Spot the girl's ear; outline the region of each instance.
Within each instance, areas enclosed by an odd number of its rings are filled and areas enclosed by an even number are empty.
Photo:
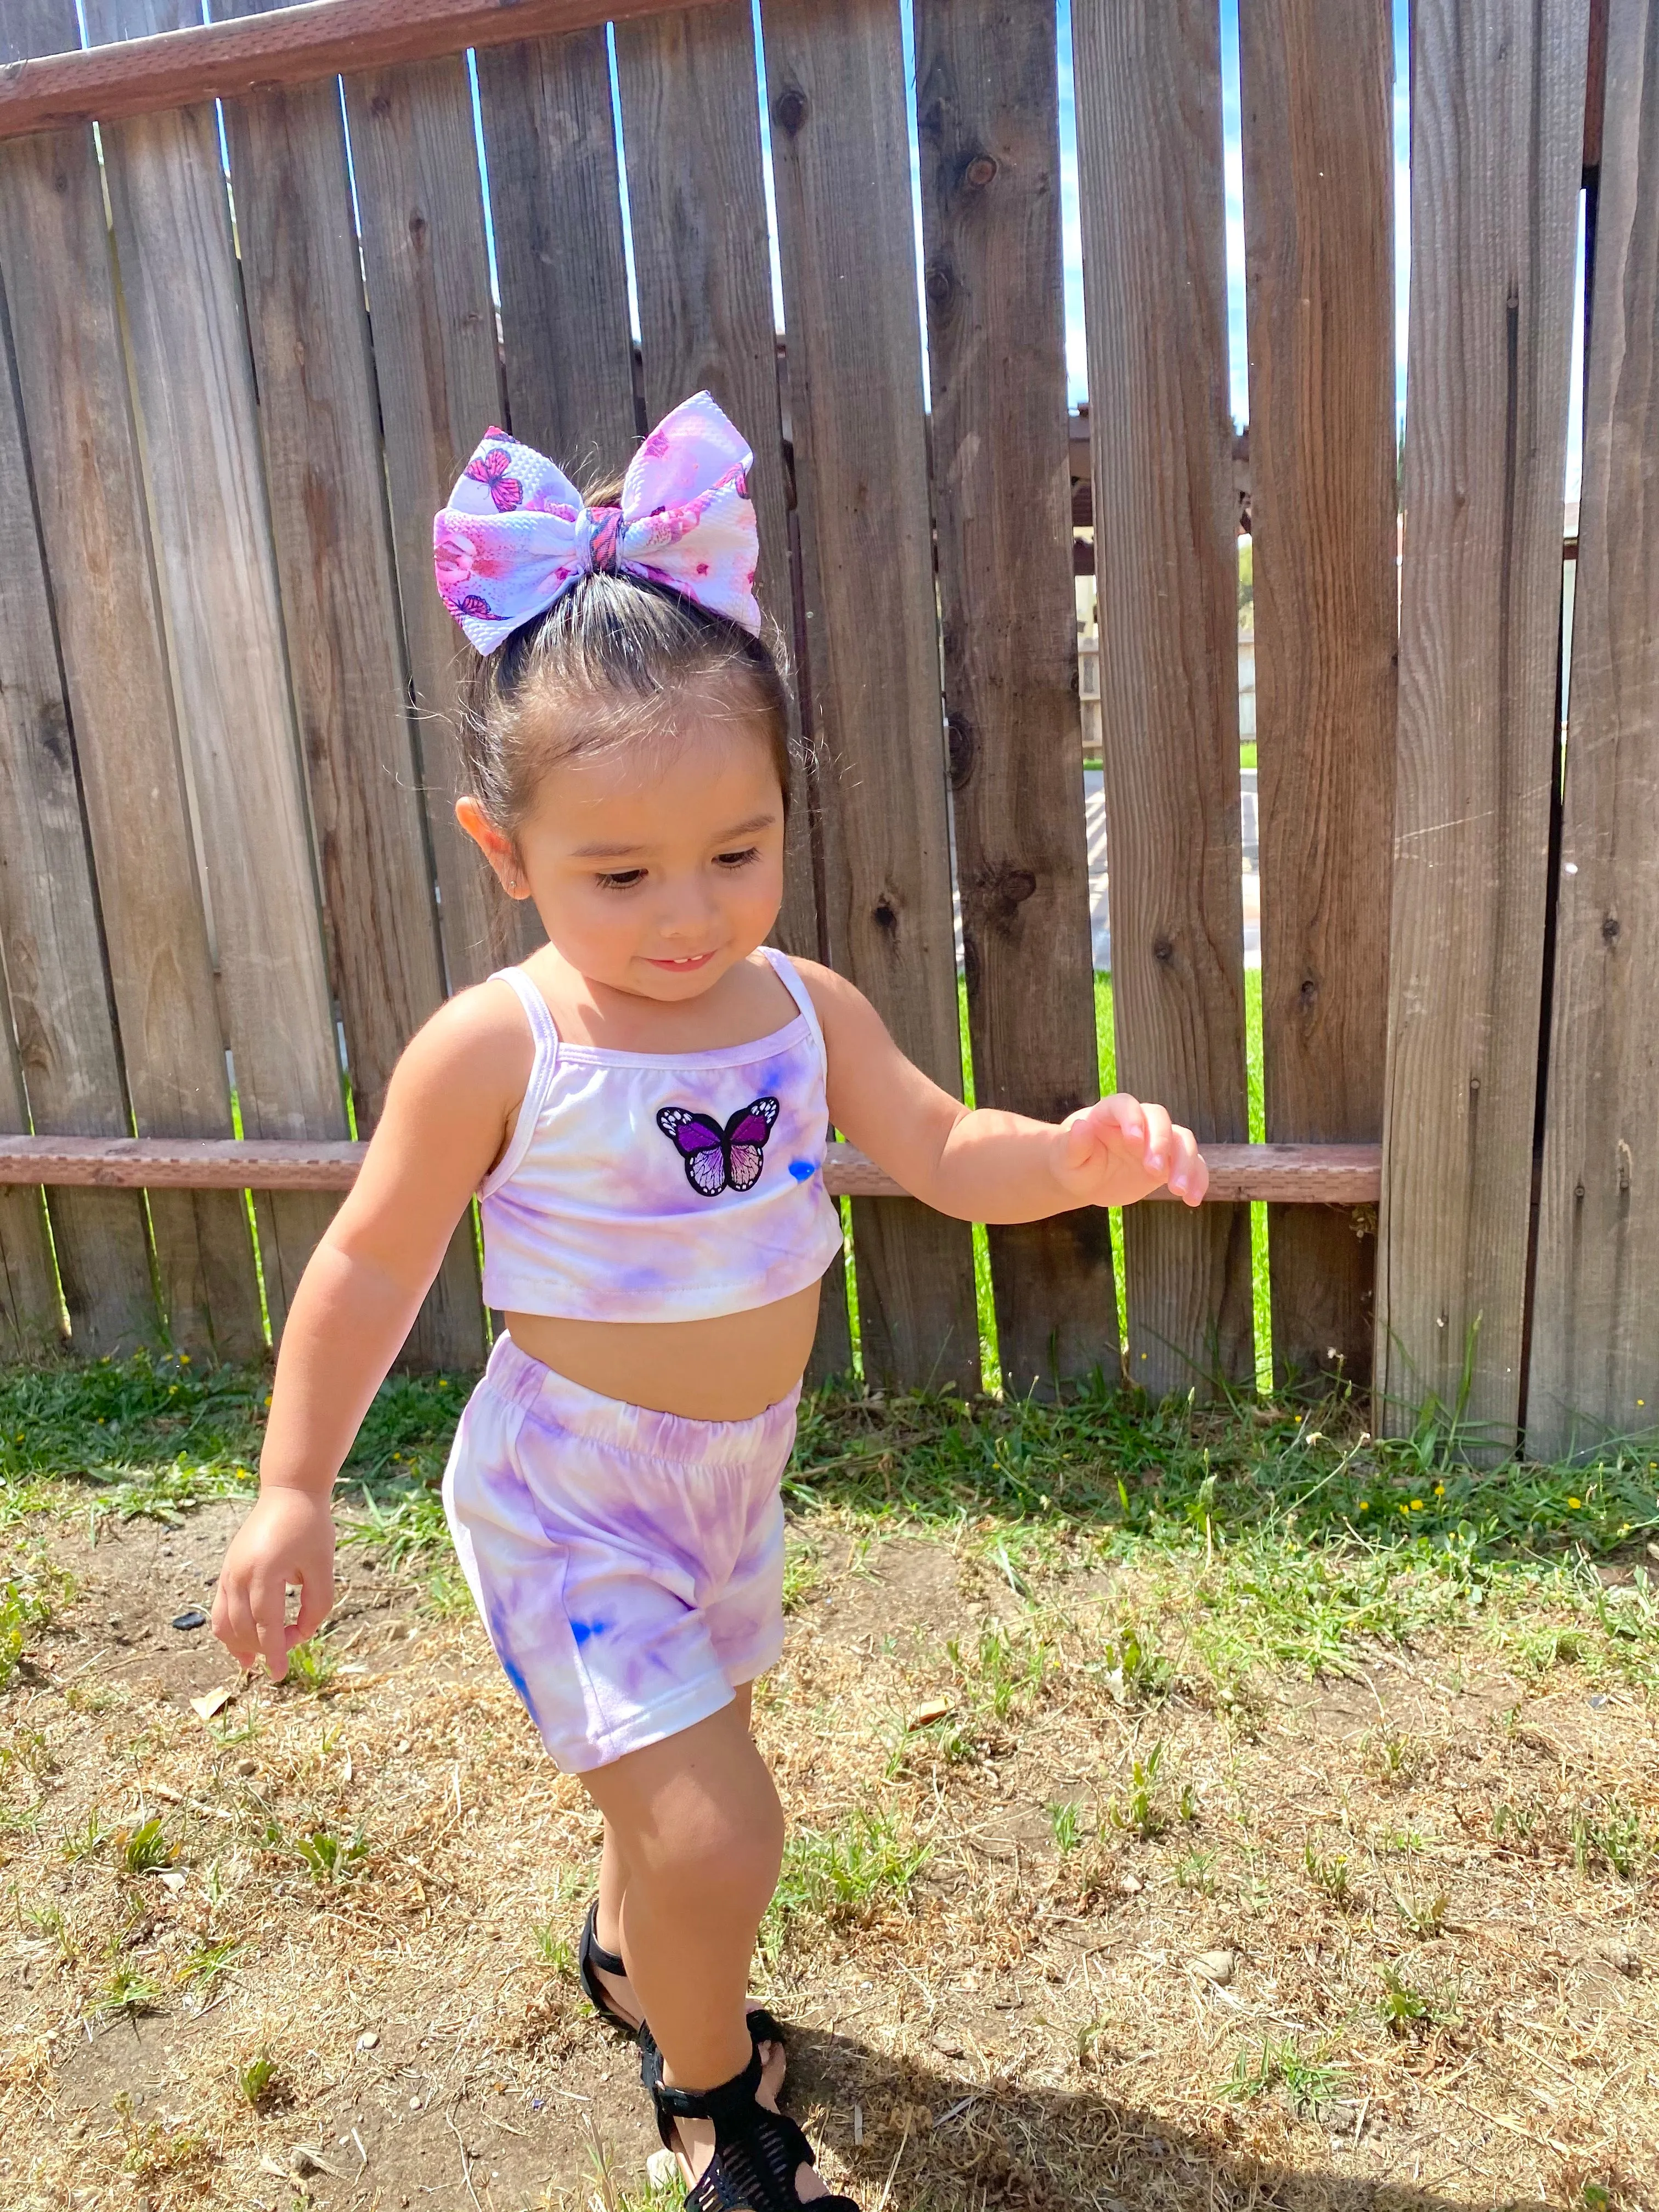
[[[464,795],[456,801],[455,816],[462,830],[480,848],[508,896],[520,901],[530,897],[530,889],[524,878],[513,844],[488,817],[475,796]]]

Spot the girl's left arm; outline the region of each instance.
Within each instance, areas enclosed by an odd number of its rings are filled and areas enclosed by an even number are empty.
[[[1190,1131],[1174,1124],[1165,1109],[1119,1093],[1052,1125],[997,1109],[970,1109],[937,1085],[899,1051],[872,1005],[853,985],[815,963],[799,962],[826,1036],[830,1121],[849,1140],[916,1198],[946,1215],[988,1223],[1026,1222],[1088,1205],[1120,1207],[1164,1187],[1192,1207],[1202,1203],[1209,1173]]]

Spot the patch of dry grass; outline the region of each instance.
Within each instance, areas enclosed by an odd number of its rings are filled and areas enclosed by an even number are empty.
[[[790,1641],[756,1711],[795,1825],[784,1881],[757,1955],[756,1988],[793,2024],[791,2100],[836,2185],[873,2208],[1559,2205],[1644,2212],[1659,2203],[1659,1656],[1638,1539],[1602,1556],[1415,1533],[1382,1548],[1330,1522],[1288,1528],[1283,1457],[1318,1451],[1282,1431],[1103,1413],[1091,1429],[869,1404],[829,1407],[808,1430],[792,1529]],[[293,1687],[244,1688],[205,1718],[190,1702],[232,1684],[216,1646],[167,1624],[211,1573],[240,1505],[210,1499],[130,1517],[32,1510],[32,1572],[52,1579],[1,1709],[0,2200],[9,2207],[577,2207],[641,2212],[653,2134],[629,2053],[592,2020],[569,1971],[599,1836],[580,1785],[552,1771],[430,1545],[419,1486],[353,1507],[373,1541],[348,1550],[337,1618]],[[1352,1435],[1319,1465],[1378,1482]]]

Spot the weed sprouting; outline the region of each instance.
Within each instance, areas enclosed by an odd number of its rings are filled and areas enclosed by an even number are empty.
[[[120,1960],[114,1965],[110,1981],[94,2008],[100,2017],[109,2019],[122,2017],[130,2019],[160,2010],[163,1995],[158,1984],[129,1960]]]
[[[249,2106],[258,2112],[285,2100],[277,2063],[267,2051],[261,2051],[235,2067],[234,2081],[237,2092]]]
[[[1316,2055],[1304,2054],[1293,2038],[1262,2037],[1259,2041],[1241,2045],[1236,2053],[1231,2074],[1218,2087],[1218,2094],[1231,2101],[1247,2101],[1279,2089],[1294,2111],[1316,2116],[1334,2100],[1342,2080],[1340,2069],[1328,2063],[1327,2046],[1322,2046]]]
[[[1623,1881],[1635,1881],[1655,1854],[1656,1846],[1644,1830],[1638,1813],[1616,1796],[1603,1808],[1581,1812],[1571,1818],[1570,1832],[1575,1863],[1581,1875],[1600,1866]]]
[[[228,1972],[232,1960],[244,1947],[238,1939],[226,1939],[216,1942],[201,1942],[178,1969],[178,1980],[204,1994],[219,1978]]]
[[[294,1648],[289,1654],[288,1680],[301,1691],[315,1695],[325,1689],[337,1671],[338,1660],[328,1648],[324,1637],[320,1634]]]
[[[1113,1824],[1146,1842],[1166,1833],[1171,1822],[1164,1805],[1161,1778],[1164,1747],[1159,1742],[1143,1756],[1137,1754],[1132,1759],[1129,1785],[1123,1797],[1111,1808],[1110,1815]]]
[[[1417,1987],[1397,1963],[1382,1969],[1382,1994],[1376,2002],[1376,2014],[1390,2033],[1399,2038],[1425,2033],[1433,2027],[1454,2024],[1458,2017],[1455,2008],[1437,1995]]]
[[[1322,1853],[1311,1834],[1304,1841],[1304,1865],[1310,1881],[1340,1910],[1346,1910],[1353,1901],[1351,1863],[1346,1854],[1340,1852]]]
[[[349,1841],[321,1825],[296,1838],[294,1847],[314,1882],[337,1882],[348,1880],[362,1869],[370,1848],[362,1830],[358,1830]]]
[[[568,1935],[551,1921],[535,1924],[532,1929],[538,1958],[552,1973],[567,1979],[573,1978],[576,1970],[575,1953]]]
[[[1205,1897],[1212,1896],[1215,1890],[1216,1851],[1194,1847],[1175,1867],[1175,1875],[1178,1886],[1184,1889],[1190,1889]]]
[[[1074,1801],[1049,1803],[1047,1809],[1056,1847],[1063,1857],[1078,1850],[1082,1839],[1082,1817],[1080,1808]]]
[[[159,1817],[152,1815],[135,1828],[123,1832],[117,1838],[118,1863],[122,1872],[135,1877],[158,1871],[171,1865],[177,1856],[178,1847],[167,1837]]]
[[[8,1687],[22,1663],[27,1644],[52,1622],[56,1607],[73,1593],[73,1577],[50,1565],[38,1546],[31,1553],[31,1563],[0,1582],[0,1691]]]
[[[61,1856],[67,1863],[78,1863],[95,1856],[108,1839],[109,1832],[103,1823],[99,1808],[95,1807],[88,1814],[84,1826],[66,1832],[60,1844]]]
[[[1395,1908],[1409,1932],[1425,1942],[1439,1935],[1446,1926],[1450,1900],[1443,1888],[1427,1889],[1409,1887],[1390,1892]]]

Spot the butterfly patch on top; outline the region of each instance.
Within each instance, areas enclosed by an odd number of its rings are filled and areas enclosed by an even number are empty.
[[[659,1127],[678,1148],[688,1182],[695,1191],[706,1197],[715,1197],[728,1188],[739,1192],[749,1190],[759,1179],[763,1167],[763,1148],[777,1119],[781,1105],[775,1097],[762,1097],[735,1112],[724,1125],[705,1113],[675,1106],[663,1107],[655,1116]]]

